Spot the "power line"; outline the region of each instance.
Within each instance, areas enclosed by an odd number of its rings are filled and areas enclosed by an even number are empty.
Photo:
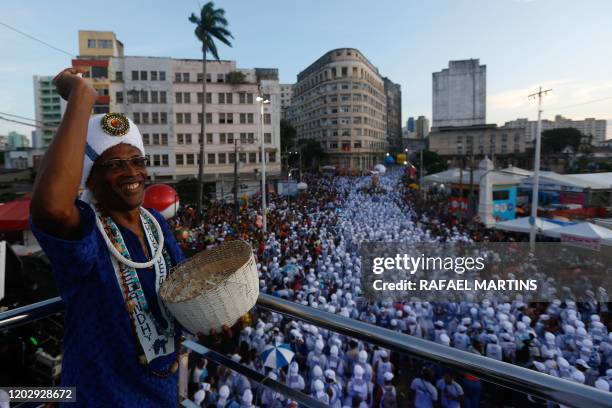
[[[555,108],[551,108],[548,110],[560,110],[589,104],[603,101],[612,99],[612,95],[608,97],[602,98],[588,101],[576,104]]]
[[[0,116],[0,120],[2,120],[10,122],[28,126],[42,129],[47,130],[57,130],[57,128],[45,126],[38,125],[20,121],[3,117],[4,116]]]
[[[0,112],[0,115],[3,115],[17,118],[34,122],[42,123],[44,126],[45,122],[34,119],[29,118],[17,115],[4,112]]]
[[[43,44],[51,48],[68,55],[71,57],[75,58],[76,56],[66,51],[52,45],[46,42],[26,33],[1,21],[0,20],[0,25],[2,25],[26,37]]]

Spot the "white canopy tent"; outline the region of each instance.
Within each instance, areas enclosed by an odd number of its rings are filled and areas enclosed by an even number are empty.
[[[524,217],[511,220],[496,223],[492,228],[508,231],[514,232],[529,233],[531,228],[529,217]],[[559,224],[554,223],[542,218],[537,218],[536,221],[537,234],[549,235],[545,232],[555,229],[559,229]]]
[[[589,222],[583,222],[563,227],[558,227],[554,229],[547,231],[545,235],[556,238],[562,238],[563,235],[598,241],[602,243],[612,244],[612,230]]]

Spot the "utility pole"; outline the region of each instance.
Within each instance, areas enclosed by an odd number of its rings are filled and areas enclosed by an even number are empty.
[[[536,135],[535,146],[534,171],[533,176],[532,199],[530,223],[530,249],[533,254],[535,252],[536,225],[538,205],[539,183],[540,160],[541,142],[541,117],[542,111],[541,107],[542,103],[542,97],[553,89],[544,90],[543,91],[541,85],[538,92],[528,96],[528,98],[538,98],[538,118]]]
[[[423,147],[421,144],[420,151],[420,170],[419,189],[423,198],[424,198],[425,194],[424,195],[423,184],[424,171],[423,162]]]
[[[235,219],[236,229],[238,229],[239,206],[238,199],[238,159],[239,161],[238,154],[238,147],[237,142],[238,142],[237,138],[234,138],[234,213]]]
[[[473,176],[474,170],[474,135],[472,135],[470,141],[471,139],[470,152],[470,188],[468,202],[468,214],[470,218],[470,223],[474,212],[473,210],[474,192]]]

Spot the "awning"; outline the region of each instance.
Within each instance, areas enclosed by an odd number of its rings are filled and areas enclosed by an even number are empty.
[[[19,199],[12,201],[0,206],[0,231],[21,231],[29,229],[28,221],[30,214],[30,207],[31,197],[27,195]]]

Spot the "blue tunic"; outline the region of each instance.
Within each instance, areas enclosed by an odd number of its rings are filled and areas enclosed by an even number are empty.
[[[31,229],[50,260],[54,277],[64,303],[64,348],[61,385],[76,387],[77,404],[69,404],[70,407],[176,407],[178,399],[177,373],[163,379],[152,375],[148,368],[139,364],[135,338],[122,293],[111,262],[111,255],[95,223],[95,213],[87,203],[77,200],[75,204],[81,213],[81,238],[77,240],[65,240],[47,234],[30,221]],[[147,302],[154,316],[159,319],[160,313],[155,290],[155,271],[153,267],[146,269],[136,269],[143,288]],[[165,246],[173,266],[183,261],[184,257],[161,214],[154,210],[150,210],[162,227],[165,239]],[[138,237],[128,229],[118,226],[133,260],[137,262],[147,262]],[[150,368],[156,371],[166,371],[176,358],[176,352],[151,361]]]

